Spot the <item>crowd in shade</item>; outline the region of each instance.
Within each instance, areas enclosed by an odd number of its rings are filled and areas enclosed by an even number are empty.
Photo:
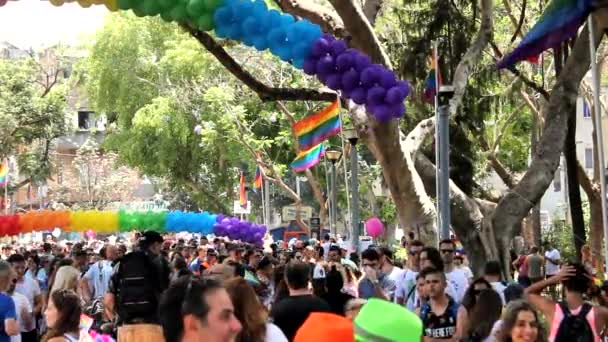
[[[263,246],[196,234],[180,235],[148,231],[123,238],[90,237],[85,241],[59,241],[51,236],[43,243],[16,239],[3,245],[0,266],[0,341],[89,341],[102,342],[121,341],[316,342],[452,341],[515,342],[594,342],[604,340],[608,318],[606,287],[593,282],[595,272],[586,246],[581,263],[562,261],[558,250],[548,245],[512,256],[512,266],[488,259],[483,265],[469,265],[466,254],[455,240],[443,240],[436,246],[427,246],[413,236],[406,237],[394,248],[373,245],[359,253],[349,251],[345,242],[327,235],[321,239],[280,241]],[[394,253],[397,248],[405,253]]]

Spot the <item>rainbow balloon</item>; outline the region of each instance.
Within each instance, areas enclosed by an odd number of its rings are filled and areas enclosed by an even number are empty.
[[[180,232],[184,231],[206,235],[212,234],[228,237],[233,240],[238,240],[254,244],[261,244],[267,230],[265,226],[234,218],[203,212],[198,213],[177,211],[167,212],[128,212],[98,211],[94,210],[86,211],[53,211],[47,210],[16,215],[0,216],[0,236],[8,236],[38,231],[50,231],[56,228],[72,232],[86,232],[90,230],[95,232],[108,234],[138,230],[153,230],[161,233]]]
[[[94,5],[105,5],[110,11],[123,10],[131,10],[138,16],[160,16],[164,21],[175,22],[197,28],[203,31],[214,31],[217,37],[239,41],[260,51],[268,50],[274,55],[310,75],[316,76],[324,85],[340,94],[343,98],[350,99],[357,104],[366,106],[367,110],[380,122],[387,122],[394,118],[401,118],[405,113],[405,99],[410,93],[410,84],[406,81],[398,80],[394,73],[381,65],[371,63],[370,57],[355,49],[349,48],[347,42],[323,33],[319,25],[314,24],[305,19],[297,20],[292,16],[267,7],[263,0],[79,0],[50,0],[53,5],[60,6],[68,2],[76,2],[83,7]],[[6,4],[7,0],[0,0],[0,7]]]

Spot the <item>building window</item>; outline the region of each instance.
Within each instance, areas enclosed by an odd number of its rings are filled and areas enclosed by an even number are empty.
[[[78,128],[81,129],[89,129],[94,127],[94,113],[89,111],[78,111]]]
[[[561,168],[559,168],[555,171],[553,183],[554,192],[560,192],[561,190]]]
[[[591,118],[591,113],[590,106],[586,100],[583,100],[583,118]]]
[[[593,149],[591,148],[585,148],[585,168],[589,169],[593,169]]]

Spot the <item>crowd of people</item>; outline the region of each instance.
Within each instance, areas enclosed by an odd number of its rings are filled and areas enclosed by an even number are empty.
[[[490,260],[475,269],[483,274],[475,278],[464,253],[457,251],[454,240],[441,241],[438,249],[411,238],[403,243],[408,256],[399,261],[392,248],[372,246],[358,254],[349,252],[345,245],[327,235],[321,240],[293,240],[288,243],[274,243],[264,248],[216,238],[193,237],[188,240],[146,231],[127,241],[91,240],[87,242],[71,242],[35,244],[17,241],[3,246],[0,270],[0,342],[37,341],[84,341],[90,328],[125,341],[216,341],[220,342],[347,341],[432,341],[595,342],[605,338],[608,321],[606,292],[592,283],[593,270],[589,263],[563,263],[557,250],[546,246],[544,255],[535,247],[512,261],[517,274],[517,282],[507,282],[508,272],[499,261]],[[83,328],[82,314],[91,317],[92,324]]]

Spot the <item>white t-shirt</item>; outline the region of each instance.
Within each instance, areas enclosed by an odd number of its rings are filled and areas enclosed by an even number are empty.
[[[329,256],[329,252],[331,244],[331,242],[325,242],[322,244],[323,252],[323,256],[325,261],[327,261]]]
[[[469,285],[469,280],[463,271],[459,269],[454,269],[453,271],[445,273],[448,286],[446,293],[452,297],[457,303],[461,302]],[[452,290],[449,289],[451,284]],[[449,292],[453,291],[453,293]]]
[[[32,317],[32,323],[27,327],[24,323],[23,317],[21,317],[21,313],[24,309],[31,315],[32,311],[32,307],[29,302],[27,298],[23,295],[14,291],[11,296],[15,304],[17,320],[20,326],[20,332],[28,332],[34,330],[34,320]],[[20,334],[15,336],[11,336],[11,342],[20,342],[21,340]]]
[[[403,275],[405,271],[402,269],[398,267],[393,267],[392,271],[388,274],[387,273],[386,277],[388,280],[386,283],[385,281],[386,287],[382,289],[389,295],[392,301],[395,297],[396,290],[398,285],[397,285],[403,277]]]
[[[409,269],[404,271],[401,275],[401,279],[397,283],[397,287],[395,293],[395,302],[397,302],[397,298],[404,298],[405,306],[408,309],[415,312],[418,295],[417,290],[413,290],[416,285],[416,278],[419,272],[414,271]],[[407,296],[411,293],[411,294],[408,298]]]
[[[506,305],[505,297],[504,296],[504,292],[506,288],[506,287],[503,283],[499,282],[491,282],[491,285],[494,290],[494,291],[498,293],[502,301],[503,305]]]
[[[548,275],[554,275],[558,273],[559,271],[559,266],[552,263],[546,259],[545,264],[545,274]],[[546,251],[545,254],[545,258],[550,258],[554,260],[562,258],[561,257],[559,251],[555,249],[550,250],[552,251]]]
[[[101,260],[91,266],[85,274],[84,278],[88,280],[88,285],[92,288],[92,292],[93,298],[102,298],[106,294],[113,271],[111,263],[107,260]]]
[[[464,272],[466,277],[470,280],[470,279],[474,278],[474,275],[472,271],[468,266],[464,265],[458,268],[458,269]]]
[[[16,285],[15,291],[25,296],[28,300],[31,306],[33,307],[35,306],[34,299],[42,293],[39,287],[38,282],[26,274],[19,283],[18,281]]]
[[[280,328],[272,323],[267,323],[266,326],[266,331],[265,342],[288,342],[288,341],[285,335]]]

